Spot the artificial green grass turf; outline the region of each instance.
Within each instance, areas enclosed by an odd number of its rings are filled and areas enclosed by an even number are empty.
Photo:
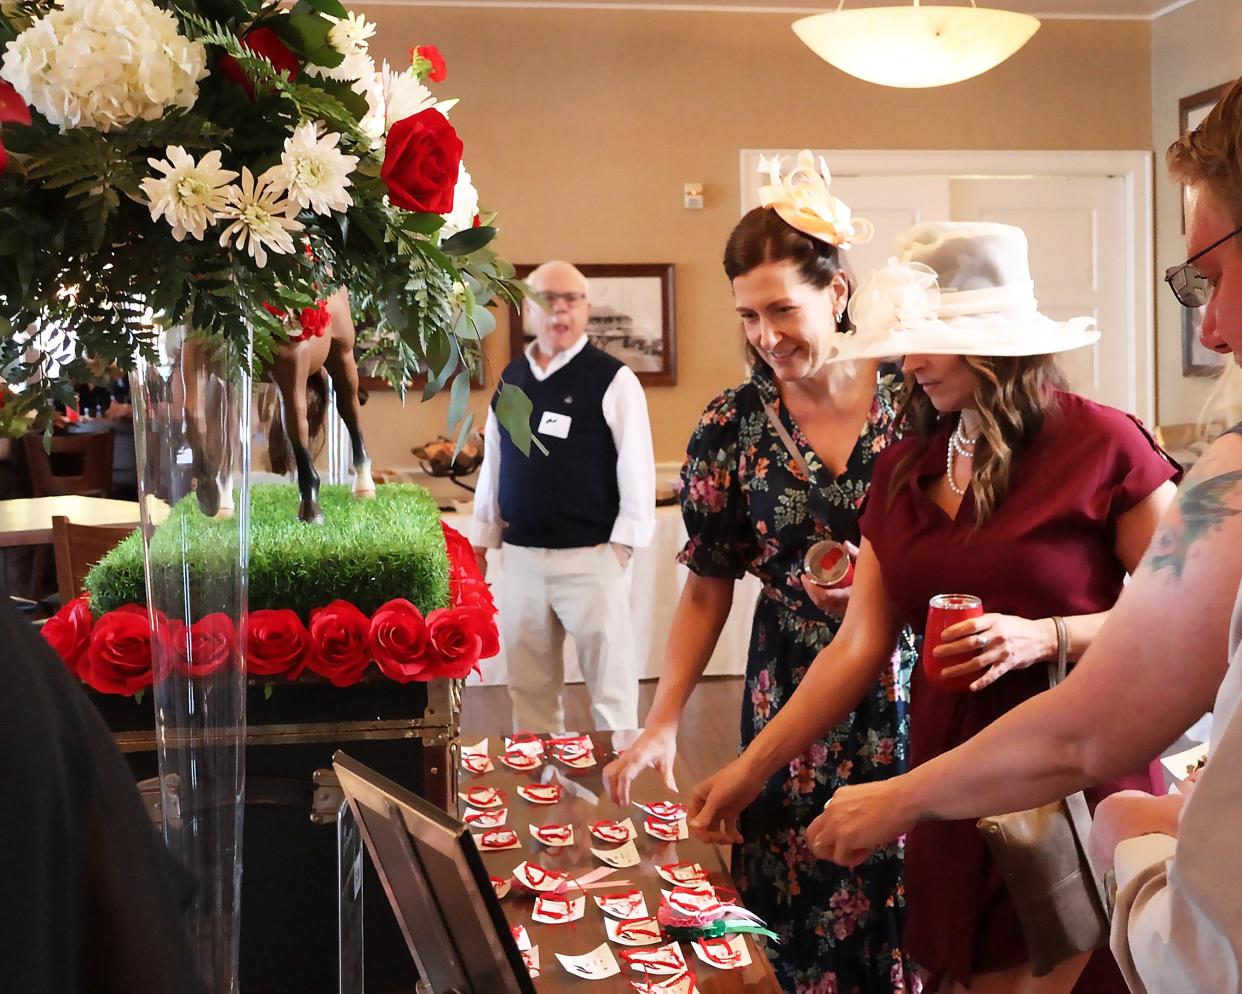
[[[424,613],[449,604],[449,570],[437,504],[424,488],[408,484],[379,485],[375,499],[355,499],[346,485],[324,486],[319,493],[325,520],[321,526],[297,521],[298,489],[292,484],[263,484],[250,487],[249,609],[289,608],[307,621],[311,610],[337,599],[346,599],[368,614],[390,599],[401,597],[412,601]],[[159,598],[170,613],[179,610],[188,587],[193,616],[229,608],[238,519],[209,519],[200,514],[194,494],[178,501],[153,537],[153,585],[166,593]],[[93,613],[97,616],[128,603],[147,603],[141,537],[135,532],[105,557],[85,578]],[[181,543],[188,547],[188,571],[182,570]]]

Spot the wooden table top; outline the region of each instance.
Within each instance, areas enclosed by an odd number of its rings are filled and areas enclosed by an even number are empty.
[[[131,525],[136,528],[140,522],[140,505],[136,502],[81,496],[54,496],[34,498],[19,498],[0,501],[0,547],[11,547],[52,542],[52,516],[64,515],[76,524],[93,525]]]
[[[634,994],[629,980],[643,975],[630,970],[619,954],[621,949],[658,947],[627,947],[608,941],[604,928],[604,916],[591,897],[615,890],[642,889],[650,915],[655,915],[661,902],[661,888],[672,889],[655,871],[660,864],[688,861],[699,862],[717,887],[734,887],[717,848],[693,838],[673,843],[656,841],[643,830],[644,811],[634,805],[622,810],[607,797],[602,786],[602,768],[615,757],[613,736],[621,742],[635,733],[593,733],[597,765],[577,772],[548,757],[544,765],[531,773],[515,772],[498,761],[504,749],[504,740],[490,740],[489,749],[496,771],[476,776],[461,770],[460,789],[463,793],[471,786],[495,787],[506,791],[507,827],[517,832],[522,848],[480,854],[490,874],[507,879],[524,859],[577,877],[605,865],[590,852],[591,847],[605,850],[615,848],[592,837],[588,827],[598,820],[633,820],[638,836],[635,842],[641,858],[641,865],[612,872],[604,881],[632,881],[630,885],[588,890],[585,917],[565,925],[542,925],[531,920],[534,898],[513,888],[501,903],[510,923],[525,925],[532,945],[538,947],[541,973],[534,985],[541,994],[589,991],[593,994]],[[780,988],[766,955],[746,936],[752,964],[739,970],[722,970],[703,964],[686,941],[678,944],[702,994],[780,994]],[[623,973],[605,980],[587,981],[566,972],[554,954],[583,955],[603,944],[610,945]],[[552,805],[533,805],[516,794],[517,785],[542,781],[549,766],[557,772],[551,782],[562,784],[561,801]],[[574,845],[558,848],[546,847],[531,836],[530,825],[565,824],[574,826]],[[669,793],[655,774],[647,770],[633,783],[632,799],[648,803],[660,800],[685,800]]]

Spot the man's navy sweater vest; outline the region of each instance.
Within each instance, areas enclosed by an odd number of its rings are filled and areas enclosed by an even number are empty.
[[[608,543],[619,509],[616,445],[602,410],[603,396],[623,363],[588,343],[569,363],[542,381],[535,379],[525,355],[515,358],[503,372],[503,381],[520,387],[532,401],[531,428],[549,452],[546,456],[532,445],[529,456],[523,455],[512,442],[509,432],[501,425],[499,507],[504,526],[503,541],[518,546],[561,549],[592,546]],[[561,438],[538,431],[547,411],[570,419],[567,437]]]

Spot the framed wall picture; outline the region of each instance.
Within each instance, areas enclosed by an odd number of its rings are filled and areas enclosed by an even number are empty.
[[[587,331],[589,341],[630,367],[645,386],[676,384],[676,340],[674,322],[674,266],[670,263],[644,263],[640,264],[575,264],[590,282],[591,310]],[[510,355],[517,356],[533,339],[533,333],[524,328],[521,313],[511,308],[510,319]],[[525,278],[536,266],[528,264],[516,266],[518,277]]]
[[[1180,308],[1183,372],[1184,376],[1213,376],[1219,373],[1226,361],[1224,357],[1203,347],[1200,343],[1199,336],[1203,318],[1203,308],[1194,309]],[[1179,100],[1179,135],[1197,128],[1225,92],[1230,84],[1224,83]],[[1181,204],[1182,230],[1185,231],[1186,212],[1185,189],[1183,187]]]

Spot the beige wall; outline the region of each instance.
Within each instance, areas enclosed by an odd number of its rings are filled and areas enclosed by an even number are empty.
[[[672,262],[676,265],[679,384],[648,390],[657,460],[677,460],[702,408],[717,392],[741,379],[740,336],[718,259],[739,210],[738,153],[743,147],[807,147],[862,149],[1142,149],[1151,147],[1149,23],[1143,22],[1048,21],[1027,46],[1006,64],[976,80],[932,91],[897,91],[854,81],[820,61],[792,36],[789,15],[573,10],[568,11],[375,6],[361,6],[380,26],[372,49],[404,64],[409,46],[434,42],[448,58],[449,77],[437,90],[463,100],[451,116],[466,144],[466,160],[487,207],[500,212],[501,251],[516,263],[562,257],[581,262]],[[368,440],[377,466],[409,466],[409,447],[444,430],[444,405],[400,408],[394,396],[380,394],[367,405]],[[681,207],[682,183],[703,182],[707,208],[688,212]],[[498,367],[505,359],[504,326],[490,342],[489,354]]]
[[[1178,134],[1178,101],[1183,97],[1199,93],[1242,74],[1242,4],[1235,0],[1199,0],[1158,19],[1152,24],[1152,132],[1156,158],[1156,258],[1157,274],[1185,259],[1185,247],[1181,229],[1180,188],[1170,181],[1163,166],[1163,152]],[[1198,417],[1212,380],[1182,376],[1181,309],[1162,283],[1157,292],[1157,319],[1159,420],[1166,425],[1193,421]]]

